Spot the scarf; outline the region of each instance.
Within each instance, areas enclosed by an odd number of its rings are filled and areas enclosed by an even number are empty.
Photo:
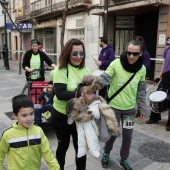
[[[120,61],[123,67],[126,71],[134,73],[134,72],[138,72],[142,67],[143,66],[143,62],[144,58],[143,55],[139,57],[137,61],[135,63],[131,64],[129,64],[126,53],[124,51],[120,56]]]

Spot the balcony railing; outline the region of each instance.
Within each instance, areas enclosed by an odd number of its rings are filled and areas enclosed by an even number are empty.
[[[41,1],[36,1],[38,2],[31,3],[31,17],[33,16],[37,16],[42,14],[54,12],[63,10],[65,7],[66,3],[65,1],[57,2],[59,0],[54,0],[53,3],[54,4],[45,4],[44,0],[39,0]],[[88,4],[90,4],[88,5],[92,4],[91,0],[71,0],[69,3],[68,8],[69,6],[69,8],[78,6]]]
[[[123,4],[136,2],[141,1],[147,1],[145,0],[111,0],[109,4],[110,5],[119,5]],[[104,5],[104,1],[106,0],[102,0],[101,6],[102,5]]]

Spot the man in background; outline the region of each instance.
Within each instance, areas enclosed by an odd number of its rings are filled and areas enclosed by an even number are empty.
[[[8,49],[6,45],[7,44],[4,44],[2,53],[3,55],[4,63],[4,67],[7,67],[4,69],[8,70],[11,68],[9,68],[8,55]]]
[[[164,50],[163,55],[164,61],[160,72],[157,78],[154,80],[154,84],[155,84],[159,83],[159,85],[157,90],[161,90],[167,92],[168,94],[168,98],[169,100],[170,90],[170,38],[167,38],[167,45]],[[151,111],[150,115],[149,120],[146,121],[147,124],[152,124],[158,122],[160,119],[161,121],[161,113],[156,113],[152,111]],[[168,104],[168,119],[166,125],[166,131],[170,131],[170,110],[169,101],[167,102]],[[161,79],[161,83],[160,81]]]
[[[103,71],[105,71],[110,64],[115,58],[114,50],[113,50],[112,46],[108,44],[108,39],[105,37],[100,37],[99,40],[99,45],[102,49],[99,56],[98,60],[95,61],[96,65],[100,67],[98,68]],[[105,98],[106,98],[107,94],[107,92],[108,86],[105,86],[104,88],[99,91],[99,95]]]

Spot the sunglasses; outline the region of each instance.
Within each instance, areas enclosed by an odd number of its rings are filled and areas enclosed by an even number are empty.
[[[85,52],[82,51],[80,52],[75,51],[71,54],[75,57],[79,55],[78,54],[82,57],[86,56],[85,55]]]
[[[134,57],[138,57],[140,53],[138,52],[134,52],[126,51],[126,53],[128,56],[133,55]]]

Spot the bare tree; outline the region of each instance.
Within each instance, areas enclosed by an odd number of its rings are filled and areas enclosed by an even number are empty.
[[[64,40],[65,28],[66,20],[68,9],[68,3],[71,1],[69,0],[65,0],[65,8],[62,12],[63,16],[62,14],[62,22],[61,35],[60,40],[61,50],[61,52],[64,46]]]

